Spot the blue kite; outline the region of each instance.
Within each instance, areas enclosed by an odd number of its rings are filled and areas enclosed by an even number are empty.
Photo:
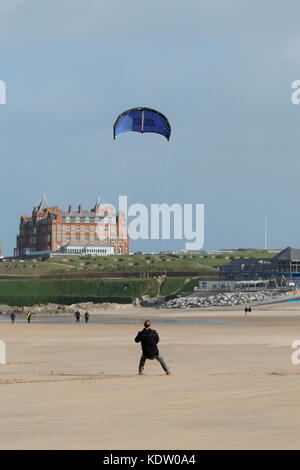
[[[167,118],[161,113],[153,109],[148,108],[144,107],[137,107],[128,110],[119,115],[114,125],[113,130],[113,136],[115,140],[116,136],[122,133],[131,131],[143,133],[157,133],[162,135],[166,137],[169,142],[171,131],[171,127]]]

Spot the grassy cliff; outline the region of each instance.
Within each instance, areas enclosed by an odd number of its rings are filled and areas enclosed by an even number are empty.
[[[146,294],[151,297],[176,295],[185,292],[192,292],[200,279],[217,279],[219,274],[218,266],[226,264],[235,258],[264,257],[272,257],[274,253],[256,250],[240,250],[219,254],[139,254],[123,256],[60,258],[54,258],[43,261],[24,260],[23,262],[0,262],[0,277],[5,275],[8,279],[0,279],[0,304],[16,305],[16,306],[51,303],[69,304],[90,301],[97,303],[106,302],[131,303],[135,298]],[[51,276],[60,275],[63,279],[39,279],[38,276]],[[119,278],[109,279],[109,275],[119,275]],[[75,275],[73,280],[65,277]],[[150,277],[138,277],[149,274]],[[97,274],[104,277],[97,279]],[[19,280],[12,278],[21,276]]]
[[[76,257],[72,258],[66,257],[53,258],[43,261],[38,261],[26,260],[22,262],[9,262],[0,263],[0,276],[33,276],[59,274],[89,274],[93,273],[97,274],[114,273],[121,274],[158,272],[162,274],[186,272],[194,272],[198,275],[202,275],[211,276],[218,275],[218,266],[227,264],[234,258],[270,257],[275,255],[266,251],[252,250],[237,250],[218,254],[153,254],[140,254],[121,256],[116,255],[112,256],[98,257]]]
[[[0,304],[15,305],[17,306],[52,303],[69,304],[90,301],[97,303],[106,302],[131,303],[135,298],[143,295],[156,296],[158,291],[158,283],[156,279],[129,279],[97,280],[99,279],[87,280],[81,280],[0,280]]]

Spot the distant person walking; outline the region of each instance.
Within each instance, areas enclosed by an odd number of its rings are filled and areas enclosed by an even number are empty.
[[[27,312],[26,316],[27,322],[28,323],[32,322],[31,321],[31,312]]]
[[[80,316],[81,316],[79,311],[76,311],[75,313],[75,317],[76,323],[79,323],[80,321]]]
[[[159,341],[159,336],[156,330],[150,329],[151,323],[148,319],[144,323],[144,329],[138,333],[135,339],[136,344],[137,343],[141,342],[142,352],[139,364],[139,375],[143,375],[144,367],[145,363],[147,359],[152,360],[156,359],[161,365],[167,375],[171,374],[170,370],[165,361],[163,357],[160,353],[158,349],[157,345]]]
[[[246,307],[244,311],[245,311],[245,315],[247,315],[247,313],[251,313],[252,312],[252,308],[250,307]]]
[[[89,312],[86,311],[84,315],[85,321],[87,323],[88,323],[90,316]]]
[[[16,319],[16,314],[14,310],[10,315],[10,318],[11,324],[14,324]]]

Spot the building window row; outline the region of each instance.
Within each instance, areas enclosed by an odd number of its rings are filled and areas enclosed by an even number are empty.
[[[72,220],[76,223],[82,223],[82,222],[86,223],[95,222],[93,223],[98,223],[100,222],[100,218],[99,217],[95,217],[93,221],[93,218],[91,221],[90,217],[81,218],[79,217],[74,217],[76,218]],[[67,216],[64,221],[66,223],[71,223],[71,217]]]

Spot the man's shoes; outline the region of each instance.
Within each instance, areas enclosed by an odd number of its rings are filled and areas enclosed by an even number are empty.
[[[138,375],[144,375],[144,373],[143,372],[139,372]]]
[[[165,375],[171,375],[171,372],[169,371],[165,373],[167,374]]]

